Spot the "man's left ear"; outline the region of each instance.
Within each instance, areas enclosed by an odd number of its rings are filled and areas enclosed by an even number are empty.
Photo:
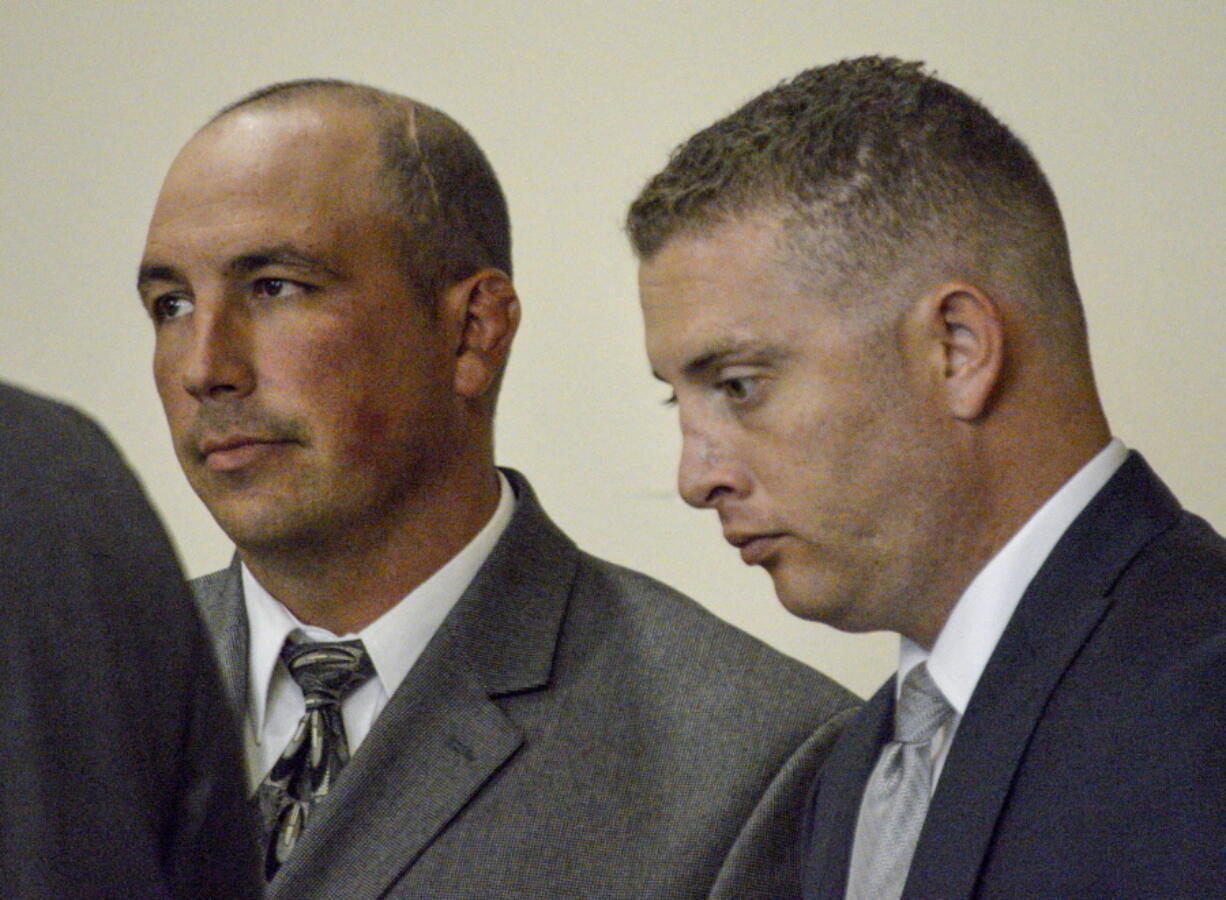
[[[510,277],[499,269],[484,269],[449,288],[446,302],[453,312],[457,326],[455,388],[459,395],[474,399],[484,394],[496,381],[506,363],[520,319],[520,303]]]
[[[1002,373],[1005,349],[1005,324],[1001,309],[995,301],[978,287],[967,283],[954,282],[942,284],[921,301],[919,311],[921,331],[926,337],[927,357],[934,369],[940,392],[949,411],[957,420],[970,421],[978,419],[987,412]]]

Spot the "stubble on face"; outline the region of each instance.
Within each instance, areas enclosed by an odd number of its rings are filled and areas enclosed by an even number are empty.
[[[402,262],[403,230],[379,196],[385,182],[369,122],[349,109],[282,107],[229,116],[205,128],[181,154],[166,181],[150,229],[145,262],[171,270],[194,305],[190,316],[158,325],[155,376],[181,463],[193,487],[240,549],[251,554],[351,547],[371,535],[403,528],[425,506],[445,501],[447,476],[460,456],[447,370],[449,354],[428,309],[416,299]],[[257,438],[258,449],[209,454],[210,445],[239,437]],[[271,278],[291,286],[283,297],[256,296],[255,286]],[[210,341],[206,363],[192,362],[199,341]],[[309,260],[298,268],[281,260],[286,256]],[[192,364],[210,371],[189,377]]]
[[[914,372],[893,329],[882,329],[883,315],[856,316],[855,306],[875,298],[849,296],[846,279],[799,278],[781,261],[778,221],[751,219],[725,224],[703,235],[675,237],[642,266],[640,279],[649,355],[656,373],[675,388],[684,437],[705,449],[682,463],[691,504],[715,509],[729,535],[771,534],[772,538],[754,558],[771,574],[781,601],[793,613],[849,630],[913,630],[940,553],[940,535],[950,501],[950,480],[941,463],[946,435],[922,368]],[[719,346],[740,345],[771,348],[780,365],[762,364],[763,355],[731,358],[696,377],[693,364]],[[756,393],[752,404],[732,403],[720,391],[721,378],[743,376]],[[720,464],[704,467],[703,456]]]

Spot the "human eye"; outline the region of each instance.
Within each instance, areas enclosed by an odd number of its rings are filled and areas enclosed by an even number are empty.
[[[757,399],[760,392],[760,379],[756,377],[747,375],[735,375],[723,378],[716,385],[717,389],[734,405],[743,406],[748,405]]]
[[[188,297],[179,293],[169,293],[153,297],[148,304],[149,312],[155,324],[160,324],[186,316],[194,310],[194,302]]]
[[[661,402],[662,405],[669,408],[676,407],[678,403],[678,399],[675,392],[670,391],[669,395]]]
[[[265,298],[281,298],[305,292],[308,288],[300,283],[289,279],[274,277],[263,277],[255,280],[252,284],[252,292],[256,297]]]

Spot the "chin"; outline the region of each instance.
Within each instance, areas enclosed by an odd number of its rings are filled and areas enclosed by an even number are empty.
[[[863,621],[863,600],[853,590],[825,579],[814,578],[798,581],[777,576],[775,583],[777,597],[786,611],[803,620],[821,623],[845,632],[863,632],[877,630],[882,626]]]
[[[297,533],[305,530],[303,523],[297,521],[292,510],[285,510],[284,505],[270,504],[256,498],[232,498],[223,501],[206,504],[218,525],[236,546],[245,550],[276,547],[292,541]]]
[[[776,595],[784,609],[796,617],[811,621],[828,622],[832,614],[831,605],[821,591],[812,585],[791,583],[785,578],[774,576]]]

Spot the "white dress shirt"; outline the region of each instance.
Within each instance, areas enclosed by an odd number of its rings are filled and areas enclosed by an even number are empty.
[[[940,775],[954,735],[975,688],[1023,594],[1063,534],[1124,462],[1128,451],[1118,439],[1114,439],[1053,495],[1019,530],[970,583],[951,612],[930,653],[905,637],[901,640],[899,669],[895,682],[896,699],[902,681],[914,666],[927,660],[929,674],[957,714],[934,737],[931,747],[933,791]]]
[[[499,471],[500,495],[497,509],[483,528],[456,556],[385,613],[357,633],[338,636],[322,628],[304,624],[260,585],[245,565],[240,569],[249,628],[248,703],[244,732],[246,757],[251,788],[255,789],[284,750],[305,710],[304,696],[279,657],[287,637],[310,641],[362,640],[376,674],[343,701],[341,713],[351,754],[362,743],[377,717],[489,555],[511,519],[515,506],[514,493],[507,480]]]

